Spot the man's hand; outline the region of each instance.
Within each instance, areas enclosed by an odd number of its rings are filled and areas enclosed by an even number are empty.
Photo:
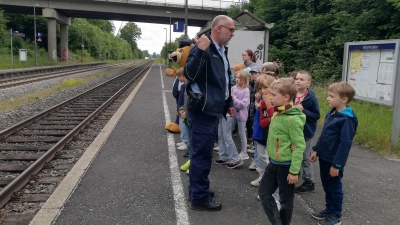
[[[296,175],[288,174],[287,180],[289,184],[296,184],[298,181],[298,175]]]
[[[230,107],[228,110],[228,114],[232,117],[235,115],[235,111],[234,107]]]
[[[207,49],[210,45],[210,41],[208,37],[207,36],[203,34],[199,39],[192,38],[194,39],[191,39],[195,42],[199,49],[203,50],[203,51]]]
[[[180,118],[185,119],[186,118],[186,114],[184,110],[180,110],[179,114],[180,112]]]
[[[311,155],[309,160],[312,162],[315,162],[316,161],[318,157],[317,156],[317,152],[314,151]]]
[[[337,177],[339,174],[339,169],[337,169],[331,166],[330,173],[331,176],[333,177]]]

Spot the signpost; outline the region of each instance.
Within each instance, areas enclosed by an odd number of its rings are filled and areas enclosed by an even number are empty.
[[[174,21],[173,24],[173,32],[184,32],[185,26],[185,25],[184,21]]]

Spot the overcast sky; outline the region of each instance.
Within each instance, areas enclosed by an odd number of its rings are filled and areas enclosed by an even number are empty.
[[[162,24],[142,23],[136,23],[141,29],[142,34],[140,39],[138,41],[138,47],[142,50],[148,50],[149,54],[153,54],[154,51],[159,54],[166,40],[166,32],[164,28],[167,28],[167,38],[169,44],[169,25]],[[200,27],[194,27],[188,26],[188,34],[189,38],[193,38],[200,29]],[[127,22],[117,21],[113,21],[115,28],[115,35],[116,35],[121,25],[121,23],[123,27]],[[184,33],[176,33],[172,32],[171,35],[173,41]]]
[[[136,23],[141,29],[142,33],[141,38],[138,42],[138,45],[141,50],[148,50],[149,54],[153,54],[153,52],[160,53],[161,49],[164,44],[166,39],[165,28],[167,28],[167,38],[169,43],[169,25],[162,24],[142,23]],[[210,7],[220,7],[226,8],[234,2],[240,2],[245,0],[224,0],[220,1],[216,0],[189,0],[188,3],[190,5],[202,5]],[[194,27],[188,26],[188,34],[189,38],[193,38],[200,29],[200,27]],[[164,2],[183,5],[186,0],[152,0],[152,2]],[[127,22],[117,21],[113,21],[115,28],[115,35],[120,28],[120,27],[123,22],[123,27]],[[177,33],[171,32],[172,40],[173,41],[184,33]]]

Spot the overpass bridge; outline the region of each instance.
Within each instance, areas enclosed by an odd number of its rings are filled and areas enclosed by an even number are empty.
[[[184,0],[171,0],[180,2],[173,2],[165,0],[33,0],[0,0],[0,6],[6,13],[34,14],[34,4],[40,4],[35,7],[37,15],[41,15],[48,19],[48,53],[50,58],[57,61],[56,52],[56,23],[60,23],[60,53],[64,52],[68,52],[68,27],[71,23],[71,18],[86,18],[112,20],[166,24],[170,24],[170,15],[173,20],[184,20],[185,15],[184,10]],[[217,15],[226,14],[226,9],[230,4],[234,4],[239,0],[195,0],[196,4],[192,4],[188,6],[188,26],[203,26]],[[172,12],[168,15],[166,11]]]

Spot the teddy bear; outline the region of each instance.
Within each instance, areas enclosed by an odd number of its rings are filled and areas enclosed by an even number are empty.
[[[177,49],[169,55],[169,59],[170,57],[179,67],[183,67],[186,63],[187,58],[191,49],[194,45],[193,41],[191,40],[181,40]],[[176,78],[174,82],[173,88],[173,94],[176,99],[176,97],[174,93],[178,93],[177,87],[178,88],[177,82],[178,83],[179,82],[176,77],[177,76],[176,74],[177,70],[173,67],[171,68],[167,68],[165,71],[166,76],[170,77],[174,77]],[[175,122],[171,122],[167,124],[166,123],[165,129],[173,133],[180,133],[179,124],[176,119],[176,121]]]

